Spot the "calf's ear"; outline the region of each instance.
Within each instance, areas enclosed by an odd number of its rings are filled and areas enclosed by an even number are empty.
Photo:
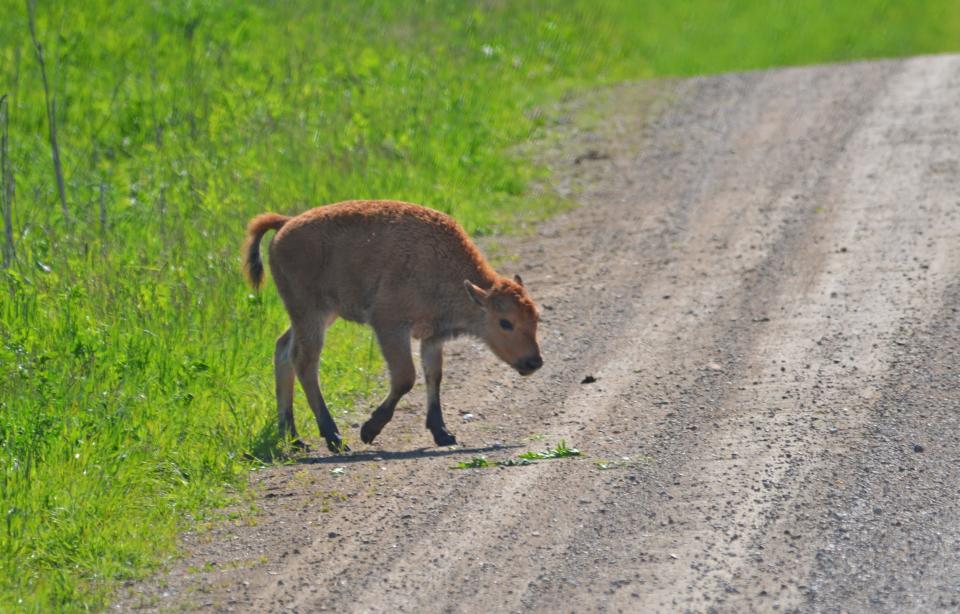
[[[468,280],[464,280],[463,284],[466,291],[471,300],[485,309],[488,296],[488,293]]]
[[[514,279],[514,280],[519,286],[523,287],[523,283],[522,279],[519,274],[515,274]]]

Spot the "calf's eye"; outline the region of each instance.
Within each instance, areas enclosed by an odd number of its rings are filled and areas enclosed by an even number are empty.
[[[501,319],[499,322],[501,328],[508,331],[513,330],[513,326],[511,322],[505,319]]]

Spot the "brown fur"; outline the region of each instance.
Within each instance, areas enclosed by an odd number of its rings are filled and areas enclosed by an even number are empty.
[[[304,390],[330,448],[342,449],[341,438],[323,400],[317,381],[317,366],[325,329],[338,317],[372,325],[391,373],[391,392],[363,427],[360,437],[369,444],[391,418],[398,399],[414,385],[415,372],[410,352],[410,335],[421,339],[421,354],[428,391],[427,425],[439,446],[456,442],[443,425],[439,399],[443,341],[459,334],[481,337],[496,355],[525,375],[542,365],[537,335],[538,311],[518,276],[513,280],[498,276],[456,222],[449,216],[424,207],[395,201],[349,201],[310,210],[293,218],[268,213],[255,217],[248,227],[245,267],[250,284],[258,288],[263,278],[258,244],[267,229],[279,229],[270,246],[270,268],[291,320],[291,328],[279,338],[275,355],[280,434],[296,436],[292,413],[294,371]]]

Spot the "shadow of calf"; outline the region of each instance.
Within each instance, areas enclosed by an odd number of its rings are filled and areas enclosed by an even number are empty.
[[[473,455],[501,450],[508,450],[523,447],[518,444],[506,444],[481,447],[433,448],[420,448],[412,450],[398,451],[384,451],[356,452],[334,456],[304,456],[295,460],[295,464],[342,464],[368,462],[377,462],[389,460],[412,460],[424,458],[441,457],[460,455]]]

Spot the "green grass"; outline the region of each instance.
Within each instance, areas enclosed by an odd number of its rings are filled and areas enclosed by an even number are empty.
[[[537,452],[529,451],[521,454],[515,459],[509,459],[502,461],[489,461],[483,456],[475,456],[467,461],[461,461],[450,467],[452,469],[480,469],[498,467],[527,466],[532,464],[536,461],[581,456],[581,452],[577,449],[568,447],[565,440],[561,440],[555,448],[548,448],[543,451]]]
[[[528,451],[519,455],[519,458],[526,460],[545,460],[562,458],[576,456],[580,456],[581,452],[575,448],[569,448],[563,439],[553,448],[548,448],[543,451],[539,452]]]
[[[492,463],[483,456],[476,456],[467,461],[459,461],[450,468],[455,469],[489,468],[496,466],[496,463]]]
[[[0,0],[0,95],[9,95],[10,153],[16,188],[13,216],[17,258],[0,278],[0,610],[79,611],[104,607],[117,580],[141,577],[174,555],[176,532],[210,517],[211,510],[242,491],[252,455],[276,449],[270,356],[274,339],[287,324],[272,286],[256,298],[241,283],[238,252],[246,219],[263,210],[291,212],[344,198],[391,197],[420,202],[456,215],[473,234],[508,229],[516,218],[544,215],[559,206],[552,198],[526,189],[544,171],[509,154],[516,145],[540,135],[551,118],[543,109],[571,91],[624,79],[960,49],[960,3],[949,1],[600,2],[583,0],[460,2],[348,2],[184,0],[165,2],[40,2],[36,29],[43,44],[56,112],[69,216],[61,215],[51,162],[43,91],[21,0]],[[382,392],[379,357],[366,330],[338,323],[323,354],[322,385],[337,412]],[[299,429],[315,434],[301,396],[297,399]]]

